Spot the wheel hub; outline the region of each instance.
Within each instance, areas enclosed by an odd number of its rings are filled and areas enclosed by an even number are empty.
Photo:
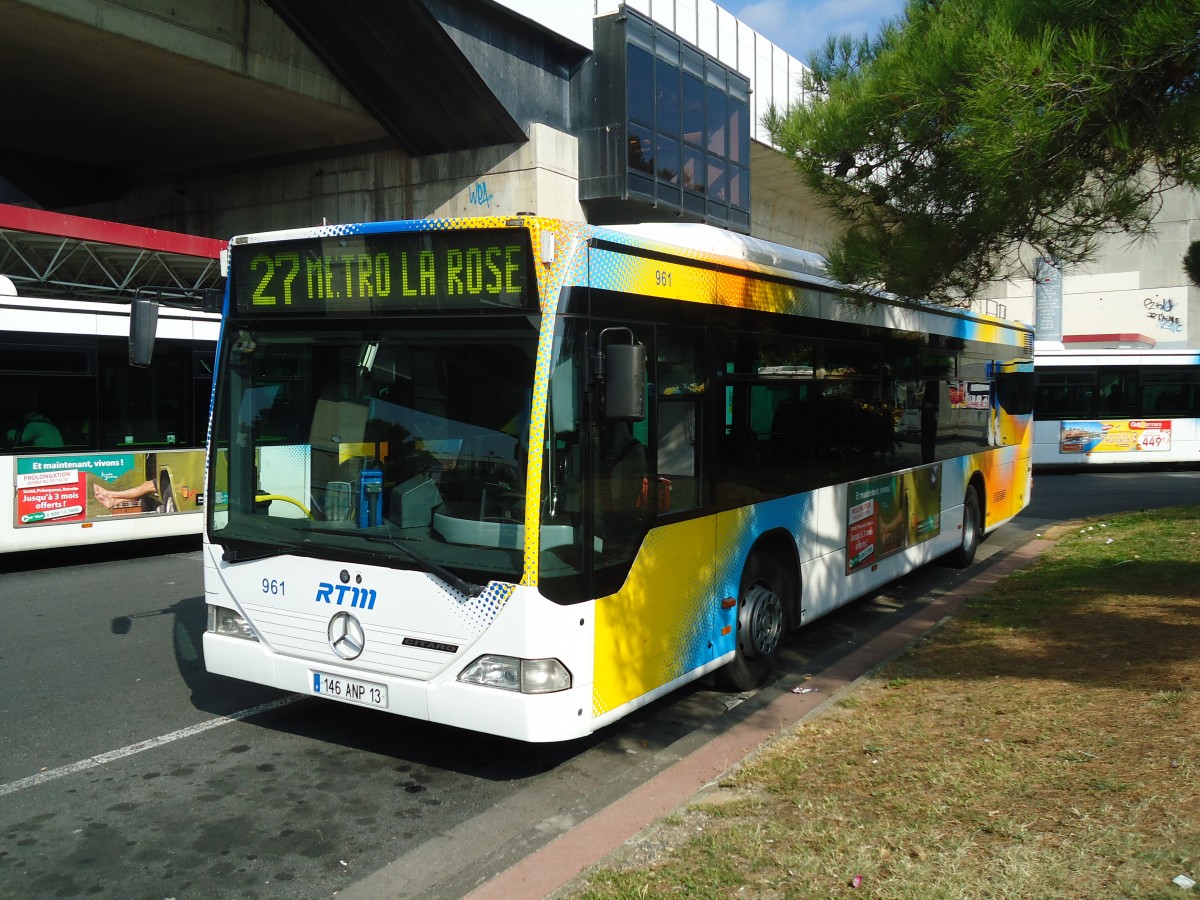
[[[739,625],[745,644],[743,649],[747,656],[767,656],[774,652],[781,641],[783,630],[783,611],[782,602],[778,594],[764,584],[754,584],[746,592],[741,612]]]

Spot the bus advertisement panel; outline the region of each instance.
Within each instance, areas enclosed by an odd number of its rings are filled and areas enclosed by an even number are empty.
[[[200,449],[156,452],[55,455],[15,458],[16,475],[14,525],[19,528],[45,524],[95,522],[103,518],[154,513],[197,513],[202,510],[204,453]]]
[[[849,484],[847,536],[847,573],[869,566],[901,550],[938,536],[941,532],[941,463],[907,472]]]
[[[1167,452],[1171,450],[1172,420],[1153,420],[1135,419],[1124,421],[1062,421],[1059,451],[1064,454],[1078,454],[1144,451],[1153,452]]]

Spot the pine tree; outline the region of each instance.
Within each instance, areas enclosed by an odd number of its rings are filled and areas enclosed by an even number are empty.
[[[1150,232],[1160,193],[1178,185],[1200,186],[1200,0],[909,0],[905,13],[874,37],[832,39],[812,60],[806,86],[809,102],[767,114],[766,124],[776,144],[794,158],[806,181],[844,224],[846,230],[829,256],[833,274],[840,279],[945,302],[972,296],[987,282],[1021,271],[1019,250],[1076,263],[1092,257],[1103,234],[1125,232],[1138,237]]]
[[[1183,258],[1183,263],[1184,269],[1192,283],[1200,287],[1200,241],[1193,241],[1189,246]]]

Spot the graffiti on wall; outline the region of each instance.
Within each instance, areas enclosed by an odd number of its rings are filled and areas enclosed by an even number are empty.
[[[482,206],[490,208],[492,200],[495,199],[495,195],[489,191],[486,181],[481,181],[473,184],[469,190],[469,201],[471,205]]]
[[[1142,303],[1148,317],[1156,322],[1160,330],[1176,333],[1182,332],[1183,328],[1180,317],[1174,314],[1175,302],[1169,298],[1146,297]]]

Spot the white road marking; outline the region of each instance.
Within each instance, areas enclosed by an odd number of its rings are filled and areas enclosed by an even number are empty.
[[[100,766],[148,750],[262,713],[277,709],[305,698],[301,695],[293,695],[211,720],[66,765],[0,786],[0,796],[4,796],[45,782]]]

